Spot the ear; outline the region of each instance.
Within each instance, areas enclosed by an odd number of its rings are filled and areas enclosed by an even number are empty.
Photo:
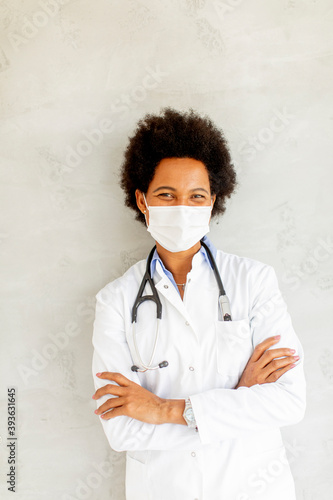
[[[215,193],[212,197],[212,205],[213,207],[216,200],[216,195]]]
[[[216,200],[216,194],[215,194],[213,195],[212,196],[212,209],[213,211],[214,204]],[[209,220],[210,223],[212,217],[212,215]]]
[[[143,194],[140,190],[136,189],[135,193],[136,201],[138,207],[140,211],[144,214],[146,214],[146,205],[144,199]]]

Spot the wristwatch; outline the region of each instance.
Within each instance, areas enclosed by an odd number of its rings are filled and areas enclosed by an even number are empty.
[[[189,428],[194,428],[198,431],[195,418],[194,413],[190,399],[191,398],[187,398],[186,400],[185,398],[185,408],[183,413],[183,417],[187,424]]]

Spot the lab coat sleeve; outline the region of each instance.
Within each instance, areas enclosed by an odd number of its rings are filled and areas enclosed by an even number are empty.
[[[306,401],[306,384],[303,370],[304,354],[301,344],[294,331],[289,314],[279,289],[276,275],[273,267],[265,265],[256,277],[251,280],[253,284],[250,291],[249,314],[253,347],[262,342],[265,338],[277,335],[282,335],[280,341],[272,346],[272,350],[279,347],[293,348],[300,357],[298,364],[283,375],[276,382],[235,389],[218,388],[190,396],[202,443],[211,443],[217,440],[239,437],[245,433],[261,431],[298,423],[304,416]]]
[[[97,300],[92,342],[94,348],[92,364],[92,370],[94,385],[96,390],[101,387],[112,382],[108,380],[97,377],[96,372],[118,372],[139,385],[140,381],[136,372],[130,371],[133,364],[126,338],[124,323],[124,316],[121,306],[121,290],[111,289],[104,288],[96,296]],[[111,448],[118,451],[161,450],[177,450],[198,449],[203,447],[197,432],[183,425],[175,424],[164,424],[156,425],[145,423],[126,416],[119,416],[109,420],[104,420],[97,416],[100,420]],[[96,400],[97,408],[113,396],[107,395]]]

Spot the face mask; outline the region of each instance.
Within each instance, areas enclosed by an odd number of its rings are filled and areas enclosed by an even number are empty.
[[[155,240],[164,248],[171,252],[178,252],[186,250],[193,246],[205,235],[209,232],[209,223],[211,215],[212,205],[208,206],[185,206],[181,205],[171,206],[148,206],[143,193],[146,206],[149,211],[149,224],[147,229]]]

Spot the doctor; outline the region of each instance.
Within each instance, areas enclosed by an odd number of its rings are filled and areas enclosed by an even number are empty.
[[[136,211],[136,218],[146,224],[157,246],[149,268],[162,306],[162,316],[152,363],[153,368],[166,359],[162,368],[147,369],[156,337],[156,305],[150,301],[141,303],[133,334],[132,309],[147,266],[145,259],[134,265],[122,276],[98,291],[93,336],[94,353],[92,366],[98,415],[112,450],[126,451],[126,500],[177,500],[295,500],[295,489],[279,427],[297,423],[303,418],[305,409],[305,382],[303,370],[303,351],[281,295],[273,268],[257,261],[217,250],[207,237],[210,218],[224,212],[226,199],[234,191],[236,180],[227,145],[223,135],[208,118],[203,118],[193,112],[183,113],[167,108],[160,116],[148,115],[140,122],[127,148],[122,169],[121,185],[125,192],[127,205]],[[212,253],[230,303],[232,321],[223,321],[218,299],[219,291],[209,256],[201,240],[206,244]],[[148,284],[144,294],[152,294]]]

